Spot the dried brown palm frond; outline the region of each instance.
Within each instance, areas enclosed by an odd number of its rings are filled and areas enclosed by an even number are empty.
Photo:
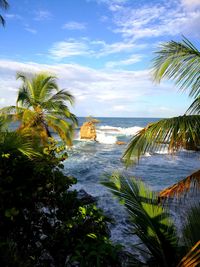
[[[200,241],[198,241],[191,249],[186,255],[180,262],[177,266],[178,267],[196,267],[200,266]]]
[[[193,185],[195,189],[200,189],[200,170],[198,170],[198,171],[190,175],[184,179],[171,186],[167,188],[166,188],[159,193],[159,197],[162,199],[163,198],[169,197],[178,196],[189,191],[192,185]]]

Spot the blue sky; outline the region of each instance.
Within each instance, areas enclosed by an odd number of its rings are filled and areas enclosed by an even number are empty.
[[[169,117],[179,115],[184,113],[191,101],[186,94],[181,94],[172,82],[163,82],[159,85],[154,83],[151,74],[151,66],[154,53],[161,42],[173,40],[180,41],[183,34],[200,48],[199,38],[200,34],[199,28],[200,22],[200,0],[171,0],[167,1],[147,0],[55,0],[9,0],[10,8],[7,12],[0,11],[6,20],[6,28],[0,27],[1,40],[0,45],[0,106],[14,104],[19,84],[15,77],[17,71],[29,72],[48,71],[58,76],[58,82],[61,88],[67,88],[76,98],[76,104],[72,109],[78,117],[91,115],[96,116],[141,117]]]

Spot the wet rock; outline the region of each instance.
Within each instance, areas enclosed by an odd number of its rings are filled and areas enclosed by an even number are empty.
[[[95,123],[91,121],[87,122],[86,122],[81,126],[80,133],[80,138],[83,139],[93,140],[96,141],[96,132]]]
[[[82,190],[79,190],[77,194],[77,198],[85,205],[89,204],[94,203],[96,202],[96,198],[87,193],[85,190],[81,189]]]

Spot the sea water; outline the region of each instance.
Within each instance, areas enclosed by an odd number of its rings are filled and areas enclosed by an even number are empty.
[[[110,216],[114,219],[115,223],[110,226],[112,240],[123,244],[128,247],[136,242],[136,238],[126,234],[128,227],[128,217],[123,207],[119,205],[107,188],[101,185],[101,181],[106,179],[107,176],[117,171],[129,177],[133,176],[142,180],[154,190],[159,191],[173,184],[189,175],[193,172],[199,169],[200,152],[182,151],[172,156],[168,154],[167,150],[158,151],[152,154],[145,154],[141,159],[138,165],[126,169],[121,159],[126,147],[125,145],[117,145],[115,141],[122,141],[128,143],[134,134],[151,122],[157,121],[160,119],[152,118],[96,118],[101,121],[96,125],[97,135],[97,142],[80,140],[79,134],[80,128],[77,129],[73,148],[68,151],[69,157],[64,163],[65,167],[65,173],[72,175],[78,179],[78,183],[73,187],[78,190],[83,189],[88,193],[96,197],[98,206],[102,208],[106,214]],[[79,118],[79,125],[81,126],[85,118]]]

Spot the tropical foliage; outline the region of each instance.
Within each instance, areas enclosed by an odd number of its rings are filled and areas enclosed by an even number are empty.
[[[97,208],[94,202],[83,199],[78,196],[78,192],[69,189],[76,179],[63,174],[61,160],[67,158],[63,155],[63,149],[58,147],[50,138],[50,143],[44,148],[38,144],[38,152],[35,151],[25,136],[18,132],[6,132],[1,134],[0,139],[0,229],[1,236],[0,241],[0,266],[19,267],[48,266],[55,266],[59,267],[68,266],[78,266],[82,267],[105,266],[111,267],[121,266],[119,260],[119,253],[120,247],[111,245],[107,223],[111,220],[104,216],[101,210]]]
[[[182,148],[195,150],[199,150],[200,146],[200,66],[200,53],[194,45],[188,40],[185,38],[180,42],[175,42],[173,41],[164,43],[156,53],[157,55],[154,60],[153,76],[158,83],[163,79],[170,79],[174,80],[181,90],[189,90],[189,97],[194,97],[194,101],[183,116],[160,120],[160,121],[150,124],[135,135],[132,139],[123,156],[123,157],[127,164],[131,163],[131,161],[139,160],[140,156],[147,152],[152,152],[161,150],[167,146],[170,153],[172,153]],[[168,192],[172,195],[179,192],[183,192],[185,190],[179,190],[183,183],[179,183],[174,187],[175,191],[166,189],[166,192]],[[195,179],[199,179],[198,175],[193,175],[188,179],[186,181],[187,185],[186,190],[190,187],[191,182]]]
[[[16,106],[3,107],[0,111],[2,116],[11,121],[20,121],[19,130],[22,133],[37,137],[41,139],[45,143],[52,134],[50,130],[56,133],[58,133],[61,138],[66,144],[71,145],[73,134],[73,128],[76,126],[77,122],[75,115],[70,112],[66,102],[73,104],[74,98],[67,90],[60,90],[57,84],[56,77],[46,73],[40,73],[33,75],[18,73],[16,78],[22,81],[22,84],[19,89],[17,99]]]
[[[8,1],[4,0],[0,0],[0,8],[6,10],[7,10],[9,6]],[[5,24],[5,20],[1,14],[0,15],[0,25],[1,23],[4,27]]]
[[[200,207],[192,209],[187,218],[183,224],[184,226],[182,230],[182,239],[180,234],[176,229],[175,225],[166,207],[163,207],[159,202],[159,195],[144,185],[144,183],[133,178],[128,179],[117,174],[113,174],[108,181],[103,182],[125,207],[128,212],[130,224],[129,234],[137,235],[142,243],[140,242],[136,247],[134,244],[134,249],[138,249],[142,256],[139,258],[133,255],[130,256],[130,261],[129,266],[153,266],[151,267],[199,266],[200,262],[200,252],[199,247],[200,233],[199,229],[200,215]]]

